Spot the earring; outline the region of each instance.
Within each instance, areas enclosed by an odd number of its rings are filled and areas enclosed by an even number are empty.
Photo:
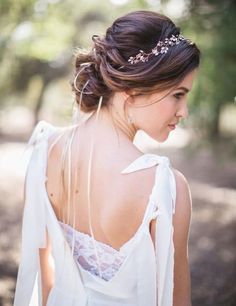
[[[128,115],[128,124],[133,124],[134,122],[134,121],[133,117],[129,114]]]

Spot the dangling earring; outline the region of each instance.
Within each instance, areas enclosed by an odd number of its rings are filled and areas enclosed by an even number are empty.
[[[130,125],[134,124],[134,120],[133,116],[129,113],[129,110],[127,110],[127,121],[129,125]],[[125,101],[124,106],[124,110],[125,108],[127,104],[127,103],[131,105],[133,104],[129,102],[129,99],[132,99],[132,96],[128,96]]]
[[[133,117],[129,114],[128,115],[128,121],[127,119],[128,123],[129,124],[133,124],[134,122],[134,121]]]

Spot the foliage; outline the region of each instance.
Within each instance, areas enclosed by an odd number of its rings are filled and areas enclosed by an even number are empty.
[[[182,21],[183,27],[191,33],[194,33],[195,39],[202,52],[202,61],[198,79],[195,89],[195,94],[192,100],[192,110],[199,126],[201,120],[201,124],[212,138],[219,136],[219,115],[223,105],[227,103],[233,103],[235,94],[236,62],[236,56],[235,52],[236,46],[235,32],[236,26],[236,7],[235,2],[230,0],[226,1],[209,1],[204,0],[200,1],[192,0],[190,10],[190,14],[192,17]]]
[[[217,0],[182,0],[177,4],[177,0],[107,0],[99,2],[95,0],[81,0],[77,2],[70,0],[20,0],[16,1],[10,0],[1,0],[0,5],[0,23],[1,27],[0,42],[0,59],[1,63],[0,78],[0,93],[2,97],[0,104],[4,102],[4,96],[26,90],[32,78],[36,76],[40,77],[43,85],[39,88],[44,91],[49,84],[56,79],[68,76],[72,66],[72,56],[76,47],[90,47],[92,34],[103,34],[105,29],[114,19],[120,15],[136,9],[149,9],[170,15],[169,6],[175,4],[177,8],[184,1],[185,8],[180,17],[169,16],[182,28],[183,33],[197,43],[202,53],[202,61],[197,81],[190,99],[190,111],[193,115],[191,119],[196,126],[200,126],[205,135],[218,135],[218,128],[219,114],[223,105],[233,101],[235,93],[234,84],[236,71],[235,62],[235,50],[236,44],[235,35],[236,21],[235,4],[233,0],[221,1]],[[43,92],[36,94],[38,100],[34,102],[34,107],[37,111],[41,108]]]

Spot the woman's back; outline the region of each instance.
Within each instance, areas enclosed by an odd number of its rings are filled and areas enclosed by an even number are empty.
[[[44,266],[44,256],[48,257],[46,248],[46,256],[42,249],[40,259],[41,273],[37,257],[37,249],[45,247],[45,242],[44,230],[47,230],[54,262],[55,279],[49,294],[47,306],[63,306],[74,305],[75,301],[81,305],[89,305],[93,306],[112,305],[143,306],[148,305],[155,306],[158,298],[159,305],[171,305],[173,296],[173,242],[172,215],[175,210],[175,204],[176,188],[174,175],[167,157],[154,154],[143,154],[121,169],[122,175],[129,176],[139,172],[143,173],[149,169],[155,169],[155,178],[146,206],[144,215],[135,233],[132,233],[131,239],[122,245],[120,254],[124,255],[123,260],[115,273],[108,280],[85,269],[74,260],[75,240],[66,242],[67,236],[53,210],[44,183],[48,183],[49,179],[46,175],[47,159],[50,148],[48,140],[59,135],[62,130],[42,121],[37,125],[29,143],[34,144],[34,148],[27,173],[26,184],[26,203],[23,221],[22,252],[22,261],[19,269],[15,300],[14,306],[27,304],[30,299],[34,301],[32,305],[37,305],[35,298],[35,293],[37,289],[37,283],[35,279],[37,271],[43,280],[48,271]],[[155,242],[158,247],[154,250],[149,228],[150,222],[158,218],[155,228]],[[123,228],[123,220],[120,220],[120,228]],[[30,275],[26,281],[24,274]],[[42,297],[39,288],[39,301]],[[30,295],[32,287],[34,294]]]
[[[141,223],[145,212],[155,179],[155,167],[145,169],[125,175],[120,173],[126,166],[143,154],[133,145],[127,144],[127,150],[124,149],[119,152],[114,143],[105,133],[98,138],[102,140],[95,147],[95,153],[93,157],[91,188],[92,222],[95,239],[109,245],[118,250],[126,242],[131,239],[137,230]],[[88,124],[75,127],[76,131],[74,144],[72,145],[71,174],[72,197],[69,201],[74,201],[74,208],[75,214],[71,216],[70,225],[75,220],[74,228],[79,231],[91,235],[89,227],[88,214],[88,197],[87,199],[89,142],[90,137]],[[49,141],[49,147],[56,138],[63,134],[59,141],[53,147],[48,158],[47,177],[47,192],[53,207],[59,219],[59,208],[68,206],[68,193],[62,197],[60,191],[59,179],[61,176],[61,170],[58,166],[58,162],[62,157],[62,153],[72,128],[54,134]],[[65,175],[64,185],[68,187],[68,175]],[[65,171],[68,173],[68,166]]]

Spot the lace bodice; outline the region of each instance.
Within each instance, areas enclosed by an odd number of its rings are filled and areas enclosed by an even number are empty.
[[[107,244],[91,239],[93,238],[89,235],[76,230],[69,225],[61,222],[59,223],[65,234],[66,239],[72,250],[73,240],[73,234],[74,236],[74,242],[73,255],[76,262],[78,264],[88,271],[94,275],[98,276],[107,281],[111,279],[119,269],[126,257],[125,252],[118,251],[113,248]],[[96,245],[97,254],[99,259],[99,267],[97,263],[97,259],[94,246],[93,241]],[[100,266],[100,271],[98,270]]]

